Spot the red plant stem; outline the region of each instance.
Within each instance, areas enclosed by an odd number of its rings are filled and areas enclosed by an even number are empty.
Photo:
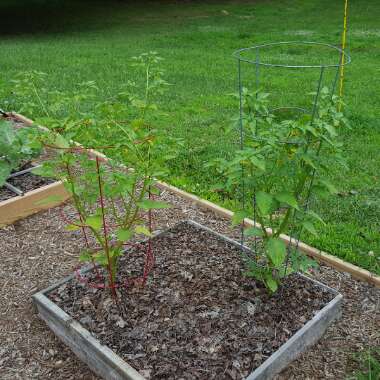
[[[148,245],[148,249],[146,255],[142,282],[143,286],[145,286],[148,276],[153,266],[154,258],[152,248],[152,244],[151,239],[149,236]],[[149,232],[152,233],[152,224],[153,226],[152,219],[152,211],[150,208],[148,211],[148,220]],[[149,185],[148,194],[149,199],[152,199],[152,194]]]
[[[86,247],[88,249],[90,249],[90,246],[85,228],[83,224],[84,224],[84,221],[82,216],[80,212],[78,211],[79,218],[82,224],[81,229],[85,239]],[[97,279],[100,281],[102,280],[102,277],[97,266],[96,265],[94,258],[91,255],[91,260],[94,270],[95,270]]]
[[[86,231],[85,230],[83,217],[79,209],[79,207],[77,207],[77,212],[82,225],[81,228],[83,234],[85,239],[86,247],[88,250],[89,248],[89,243]],[[74,183],[72,180],[73,177],[70,169],[70,165],[66,162],[66,168],[67,172],[72,184],[73,191],[74,193]],[[101,275],[100,274],[93,258],[91,256],[91,260],[94,268],[96,272],[96,275],[99,280],[101,279]]]
[[[117,296],[113,279],[112,273],[112,269],[109,252],[108,238],[108,234],[105,216],[104,205],[104,199],[102,186],[100,172],[99,158],[97,156],[96,159],[96,165],[98,181],[101,208],[103,225],[103,230],[105,242],[104,241],[106,254],[107,255],[108,267],[110,286],[112,294],[113,298],[114,296],[115,301],[117,301]]]

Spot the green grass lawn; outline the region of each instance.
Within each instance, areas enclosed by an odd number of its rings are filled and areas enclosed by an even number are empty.
[[[13,78],[17,72],[34,69],[48,73],[51,87],[70,90],[79,82],[95,80],[107,95],[123,81],[134,78],[136,72],[129,67],[130,57],[151,50],[157,51],[165,60],[163,64],[167,74],[167,80],[174,85],[160,103],[167,116],[160,122],[173,136],[185,138],[185,145],[172,170],[172,184],[233,209],[234,202],[220,199],[217,193],[209,191],[215,179],[203,165],[212,159],[229,153],[234,136],[224,130],[237,110],[237,104],[227,95],[236,90],[236,64],[231,54],[236,49],[262,43],[286,40],[306,40],[340,44],[343,17],[343,1],[320,0],[236,1],[157,1],[151,2],[117,1],[75,1],[71,0],[41,1],[16,1],[1,2],[0,79],[3,84]],[[335,167],[332,174],[341,194],[316,206],[328,225],[319,227],[320,237],[304,236],[307,242],[351,262],[380,274],[380,67],[380,2],[376,0],[350,0],[348,44],[353,61],[346,71],[345,97],[352,126],[351,130],[342,132],[349,169],[346,173]],[[280,83],[285,88],[292,79],[281,73]],[[305,92],[295,92],[294,98],[301,98]],[[375,256],[369,256],[368,251],[373,251]]]

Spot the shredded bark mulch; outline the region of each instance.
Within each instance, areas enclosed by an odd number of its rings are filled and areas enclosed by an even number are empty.
[[[236,246],[205,230],[188,223],[183,222],[152,240],[156,262],[155,269],[148,283],[144,288],[130,287],[126,289],[121,288],[118,307],[108,292],[89,287],[75,279],[63,285],[50,294],[50,298],[72,317],[82,323],[105,345],[111,348],[148,379],[241,379],[246,377],[284,343],[335,296],[329,292],[325,291],[311,281],[296,275],[290,276],[276,295],[272,297],[255,281],[243,276],[244,268],[240,251]],[[120,262],[118,279],[120,284],[142,272],[145,251],[140,247],[127,252]],[[92,283],[97,281],[95,273],[91,272],[86,279]]]
[[[84,243],[77,231],[66,231],[60,216],[60,210],[56,208],[43,213],[34,215],[13,225],[0,229],[0,252],[2,261],[0,267],[0,378],[5,380],[16,379],[53,379],[58,380],[99,379],[62,344],[39,318],[31,302],[31,295],[61,279],[72,271],[78,264],[77,257]],[[350,275],[339,272],[323,265],[312,275],[318,280],[341,292],[344,296],[343,313],[342,318],[331,326],[318,344],[311,348],[276,378],[281,379],[344,379],[357,368],[357,364],[353,359],[353,354],[370,347],[380,347],[380,290],[363,282],[352,279]],[[239,231],[230,229],[230,223],[207,211],[203,211],[196,206],[167,192],[163,192],[162,199],[173,204],[174,208],[157,211],[155,222],[155,229],[164,230],[185,219],[192,219],[236,240],[239,236]],[[70,214],[72,210],[71,205],[65,205],[65,212]],[[228,372],[220,379],[230,379]],[[154,271],[154,276],[158,275],[158,266]],[[210,322],[215,323],[210,315]],[[290,305],[286,311],[291,312]]]

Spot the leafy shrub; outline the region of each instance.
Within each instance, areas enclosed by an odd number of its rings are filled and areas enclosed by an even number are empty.
[[[36,138],[37,135],[34,128],[17,128],[16,130],[10,122],[5,120],[0,120],[0,187],[3,186],[10,174],[18,169],[22,166],[27,164],[34,158],[38,157],[41,152],[41,145]]]
[[[21,98],[25,95],[27,109],[33,110],[37,107],[44,112],[44,116],[36,121],[49,128],[39,136],[45,146],[56,151],[56,155],[46,162],[38,173],[42,175],[51,176],[61,179],[72,196],[77,215],[76,219],[67,218],[68,230],[83,230],[87,246],[80,256],[80,261],[88,261],[103,267],[107,274],[104,278],[104,287],[109,287],[116,298],[116,276],[119,258],[124,252],[124,247],[137,235],[151,236],[151,215],[144,217],[144,213],[150,214],[153,209],[170,207],[166,203],[153,200],[154,195],[159,193],[155,178],[164,178],[166,174],[166,163],[175,157],[175,141],[165,136],[163,132],[154,127],[154,122],[160,113],[155,102],[163,93],[168,84],[163,78],[163,73],[159,68],[160,59],[155,52],[150,52],[134,58],[132,63],[143,73],[141,82],[129,82],[117,93],[102,102],[93,103],[94,92],[99,91],[94,81],[81,84],[74,98],[55,89],[49,97],[50,91],[43,83],[47,79],[44,74],[34,72],[22,75],[14,82],[16,87],[14,91]],[[142,275],[143,284],[153,263],[152,252],[148,251]],[[105,153],[111,159],[106,162],[100,157],[90,153],[91,148]],[[77,146],[78,140],[85,148]]]
[[[254,251],[255,257],[246,257],[247,267],[246,275],[251,276],[262,282],[272,293],[277,290],[282,278],[298,270],[304,271],[313,263],[303,255],[299,255],[295,249],[287,248],[280,235],[287,233],[298,237],[304,229],[315,235],[314,221],[323,221],[310,207],[310,196],[315,195],[324,197],[336,191],[334,186],[327,180],[330,165],[345,164],[341,156],[341,145],[338,141],[337,127],[347,123],[342,113],[337,111],[338,98],[331,95],[327,87],[321,90],[319,105],[313,122],[308,114],[295,119],[283,120],[269,110],[269,94],[258,92],[252,93],[243,88],[243,121],[242,132],[244,142],[232,160],[219,159],[214,164],[218,168],[221,178],[220,188],[239,195],[241,199],[247,200],[241,209],[235,213],[234,224],[241,224],[246,217],[251,217],[258,222],[257,226],[245,229],[245,235],[261,239],[261,246]]]

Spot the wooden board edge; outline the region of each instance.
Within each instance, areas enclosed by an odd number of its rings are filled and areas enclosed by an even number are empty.
[[[66,190],[62,182],[58,181],[53,183],[28,192],[23,196],[18,196],[4,201],[0,203],[0,228],[13,223],[18,220],[39,212],[45,210],[58,206],[70,198],[70,194]],[[62,198],[59,200],[50,202],[46,204],[35,204],[40,201],[52,195],[56,195]]]

